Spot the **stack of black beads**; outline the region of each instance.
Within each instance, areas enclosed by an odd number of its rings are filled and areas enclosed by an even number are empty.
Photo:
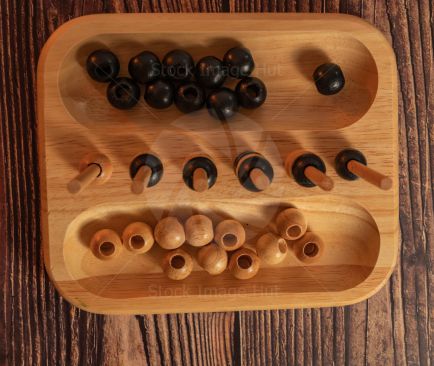
[[[107,97],[109,102],[118,109],[129,109],[133,107],[139,102],[141,89],[139,85],[144,84],[144,98],[148,105],[157,109],[164,109],[169,107],[174,103],[178,109],[184,113],[190,113],[201,109],[205,104],[212,116],[221,120],[227,120],[235,114],[240,106],[248,109],[257,108],[263,104],[267,95],[265,84],[258,78],[250,76],[255,66],[253,58],[249,50],[242,47],[234,47],[227,51],[222,60],[214,56],[207,56],[200,59],[195,65],[192,57],[188,52],[181,50],[173,50],[166,54],[161,62],[155,54],[149,51],[142,52],[131,59],[128,68],[131,78],[125,77],[118,77],[120,69],[120,63],[115,54],[107,50],[96,50],[87,58],[87,70],[91,78],[99,82],[108,82]],[[240,79],[234,91],[223,84],[230,78]]]

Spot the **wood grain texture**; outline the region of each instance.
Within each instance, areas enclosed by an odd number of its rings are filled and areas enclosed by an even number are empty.
[[[433,1],[373,0],[204,1],[196,0],[149,1],[131,0],[1,0],[0,5],[0,83],[2,91],[0,98],[0,140],[0,278],[3,286],[0,296],[0,353],[0,364],[18,365],[35,364],[103,365],[122,364],[243,364],[309,364],[428,365],[433,362],[434,346],[433,323],[434,284],[432,271],[434,230],[434,215],[432,190],[434,178],[434,144]],[[104,12],[133,12],[137,11],[155,12],[202,11],[282,11],[343,12],[363,17],[385,33],[396,51],[400,81],[400,221],[402,236],[399,263],[388,285],[371,299],[353,306],[315,310],[301,310],[121,317],[93,315],[76,309],[60,298],[46,276],[43,265],[39,224],[39,198],[36,133],[35,80],[37,59],[43,44],[54,30],[69,19],[85,14]]]

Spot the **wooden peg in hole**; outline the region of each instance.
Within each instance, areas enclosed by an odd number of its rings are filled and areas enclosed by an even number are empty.
[[[259,192],[265,190],[272,182],[274,175],[273,169],[271,165],[261,154],[252,151],[248,151],[240,154],[235,160],[234,164],[235,172],[242,186],[248,190],[254,192]]]
[[[344,179],[352,181],[358,179],[359,177],[383,190],[389,190],[392,186],[392,179],[368,167],[366,158],[361,152],[355,149],[344,149],[335,157],[335,167],[338,174]]]
[[[163,173],[163,166],[161,160],[156,156],[152,154],[148,153],[146,154],[142,154],[133,159],[132,163],[130,165],[130,175],[132,179],[131,188],[132,193],[137,194],[142,194],[145,188],[149,188],[157,184],[161,180]]]
[[[110,161],[106,155],[96,153],[87,155],[80,161],[79,168],[79,174],[70,181],[67,186],[68,191],[72,194],[76,194],[81,192],[88,186],[94,182],[97,184],[103,184],[111,177],[113,169]]]
[[[296,150],[288,154],[285,164],[285,168],[288,174],[293,177],[298,184],[305,187],[313,187],[317,186],[325,191],[329,191],[333,189],[334,183],[332,179],[326,175],[326,167],[322,159],[317,155],[304,150]]]
[[[186,185],[191,189],[197,192],[203,192],[210,189],[215,183],[217,179],[217,169],[215,165],[212,160],[208,157],[204,156],[197,156],[187,161],[188,162],[184,165],[183,174],[183,179]]]

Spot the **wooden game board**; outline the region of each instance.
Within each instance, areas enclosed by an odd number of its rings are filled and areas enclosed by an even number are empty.
[[[118,14],[87,16],[71,21],[57,30],[44,47],[38,67],[38,104],[43,246],[47,272],[62,296],[78,307],[96,313],[156,313],[334,306],[355,303],[372,295],[386,282],[394,266],[398,249],[397,79],[394,53],[379,31],[358,18],[340,15],[258,14]],[[108,227],[120,232],[131,221],[142,220],[154,226],[158,219],[169,213],[184,220],[193,213],[199,212],[210,216],[215,223],[224,218],[235,218],[246,226],[248,245],[253,246],[259,235],[268,230],[278,212],[289,205],[303,210],[313,231],[319,234],[326,244],[326,251],[318,264],[303,266],[291,255],[276,267],[262,265],[258,276],[246,281],[235,280],[228,272],[212,278],[195,263],[193,275],[182,281],[172,281],[165,277],[160,266],[163,250],[155,245],[149,254],[135,256],[125,251],[120,257],[111,261],[101,261],[92,255],[87,244],[95,230]],[[160,56],[174,48],[187,49],[196,59],[209,54],[222,57],[226,49],[241,43],[251,50],[257,65],[255,72],[268,86],[268,99],[262,107],[253,111],[243,111],[226,125],[212,119],[205,109],[193,115],[183,115],[174,108],[164,111],[153,111],[143,102],[131,111],[114,111],[105,98],[106,85],[98,85],[87,76],[84,66],[87,55],[96,48],[107,47],[118,55],[122,64],[121,75],[127,75],[128,59],[147,48]],[[285,172],[284,161],[288,153],[300,147],[314,152],[326,161],[329,176],[336,182],[331,194],[297,185]],[[361,180],[350,182],[339,178],[332,166],[337,152],[350,146],[364,152],[370,166],[393,178],[393,189],[383,191]],[[244,150],[258,151],[272,163],[276,177],[270,187],[262,193],[249,192],[240,185],[233,171],[233,160]],[[114,169],[111,179],[104,185],[93,185],[78,195],[69,194],[65,186],[76,173],[81,157],[90,152],[104,153],[111,159]],[[164,176],[159,184],[138,196],[131,193],[129,167],[133,157],[150,150],[155,152],[164,163]],[[186,158],[203,152],[214,159],[219,172],[217,183],[208,191],[200,194],[189,189],[182,180],[182,169]],[[330,59],[343,67],[347,82],[345,89],[337,95],[326,97],[316,91],[310,75],[316,66]],[[194,256],[196,248],[187,248]]]

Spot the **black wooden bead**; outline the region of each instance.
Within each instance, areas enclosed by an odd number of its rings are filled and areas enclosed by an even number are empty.
[[[249,76],[253,71],[255,66],[253,58],[249,50],[245,48],[241,47],[234,47],[227,51],[224,57],[224,62],[228,70],[229,75],[235,78],[243,78]]]
[[[175,103],[178,109],[184,113],[188,113],[196,111],[202,108],[205,102],[205,92],[201,86],[194,82],[187,82],[180,85],[177,90],[174,97]]]
[[[207,107],[210,114],[214,117],[224,121],[228,119],[234,115],[238,109],[238,103],[236,95],[231,89],[227,88],[221,88],[211,92],[208,96],[207,101]]]
[[[347,167],[348,163],[353,160],[358,162],[364,165],[367,165],[367,161],[364,155],[359,151],[355,149],[345,149],[338,153],[335,159],[335,167],[338,175],[344,179],[349,180],[357,180],[359,177],[351,172]]]
[[[129,73],[134,80],[139,83],[144,84],[154,80],[161,76],[161,65],[160,61],[157,56],[153,53],[149,51],[144,51],[131,59],[128,66]]]
[[[197,62],[195,71],[196,79],[203,87],[210,89],[218,88],[222,86],[226,79],[227,75],[227,69],[224,65],[222,61],[217,58],[213,56],[206,56]]]
[[[294,162],[292,166],[292,174],[296,182],[302,186],[307,187],[315,187],[315,184],[305,175],[305,171],[307,167],[311,166],[319,170],[324,173],[326,173],[326,167],[323,161],[320,157],[315,154],[311,153],[304,153],[297,158]]]
[[[164,56],[162,64],[164,76],[173,80],[180,81],[184,81],[190,79],[193,73],[194,67],[194,63],[193,59],[189,53],[185,51],[181,50],[172,50]]]
[[[313,78],[315,82],[317,89],[321,94],[326,95],[332,95],[337,93],[342,90],[345,84],[345,80],[344,75],[341,69],[337,64],[330,63],[326,63],[321,65],[314,71]]]
[[[174,86],[170,81],[158,79],[147,84],[146,83],[145,93],[144,97],[147,103],[152,107],[158,109],[162,109],[167,108],[172,105],[174,97]]]
[[[87,59],[86,65],[87,71],[91,78],[99,82],[111,82],[117,77],[119,73],[120,67],[119,61],[115,54],[107,50],[97,50],[90,54]]]
[[[259,79],[255,77],[248,77],[243,79],[238,83],[236,87],[236,91],[239,103],[242,107],[250,109],[256,108],[260,106],[265,102],[267,95],[267,90],[265,84]]]
[[[216,182],[218,175],[217,169],[215,165],[209,158],[203,156],[199,156],[191,159],[185,164],[183,171],[183,179],[185,183],[190,189],[194,190],[193,177],[194,171],[199,168],[204,169],[206,172],[208,179],[208,189],[210,189]]]
[[[140,98],[140,87],[132,79],[124,77],[115,79],[108,87],[107,90],[107,97],[109,102],[115,107],[119,109],[129,109],[135,106],[138,102]]]

